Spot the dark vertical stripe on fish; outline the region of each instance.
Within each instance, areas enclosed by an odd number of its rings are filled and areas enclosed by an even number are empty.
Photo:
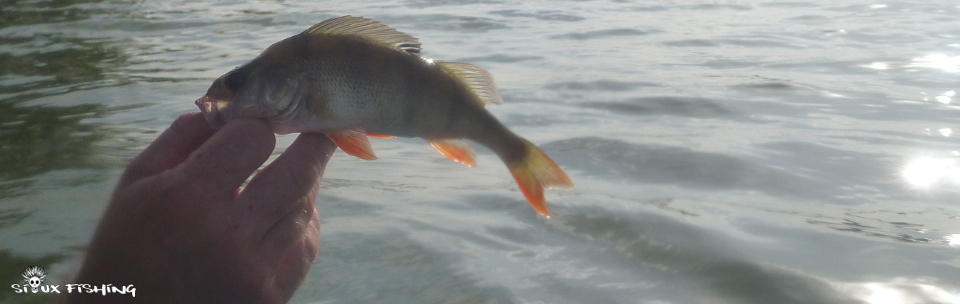
[[[467,107],[463,105],[471,101],[465,99],[470,98],[462,93],[465,89],[455,88],[460,83],[453,83],[455,86],[448,91],[453,93],[448,98],[450,99],[444,104],[447,106],[445,118],[446,118],[445,127],[445,133],[451,133],[455,132],[460,133],[464,129],[464,125],[473,125],[468,122],[464,121],[464,113]]]
[[[416,126],[415,119],[419,110],[427,103],[423,100],[425,93],[425,85],[427,81],[427,76],[423,69],[413,69],[405,78],[404,89],[405,87],[405,93],[401,102],[404,102],[402,115],[400,120],[402,124],[409,127]]]

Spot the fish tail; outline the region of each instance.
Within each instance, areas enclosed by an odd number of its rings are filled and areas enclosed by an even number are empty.
[[[517,161],[508,162],[507,166],[517,183],[521,191],[534,210],[545,217],[549,218],[548,210],[544,199],[543,188],[572,188],[573,184],[567,175],[546,155],[537,147],[525,139],[521,139],[524,145],[523,157]]]

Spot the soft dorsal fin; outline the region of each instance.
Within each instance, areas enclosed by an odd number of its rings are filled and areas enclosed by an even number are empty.
[[[449,62],[436,61],[435,63],[439,66],[446,72],[454,76],[464,84],[478,99],[483,107],[490,104],[497,105],[502,104],[502,100],[496,88],[492,75],[488,72],[474,65],[465,63]]]
[[[420,52],[420,44],[417,38],[408,35],[375,21],[360,17],[354,17],[348,15],[323,21],[309,28],[300,34],[307,35],[318,35],[322,34],[337,35],[355,35],[377,43],[388,45],[392,47],[418,56]]]

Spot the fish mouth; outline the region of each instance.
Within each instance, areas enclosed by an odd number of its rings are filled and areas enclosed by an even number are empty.
[[[195,101],[195,103],[198,107],[210,126],[214,129],[218,129],[226,124],[226,119],[222,110],[224,108],[226,108],[227,103],[222,101],[211,98],[207,95],[204,95]]]

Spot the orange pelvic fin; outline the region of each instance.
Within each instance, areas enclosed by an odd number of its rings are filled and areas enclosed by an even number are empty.
[[[515,179],[521,191],[534,210],[545,217],[549,218],[549,213],[545,201],[543,191],[544,188],[573,188],[573,184],[567,175],[547,156],[538,148],[528,141],[524,140],[525,146],[525,154],[524,158],[517,162],[511,164],[507,164],[508,168]]]
[[[428,141],[433,148],[448,159],[461,163],[469,167],[475,167],[474,158],[474,152],[467,143],[460,139],[429,139]]]
[[[395,136],[389,135],[384,135],[368,133],[367,134],[368,137],[377,138],[390,139],[395,138]]]
[[[346,153],[365,160],[376,160],[377,158],[374,154],[366,133],[359,127],[331,132],[326,132],[327,136],[335,143]]]

